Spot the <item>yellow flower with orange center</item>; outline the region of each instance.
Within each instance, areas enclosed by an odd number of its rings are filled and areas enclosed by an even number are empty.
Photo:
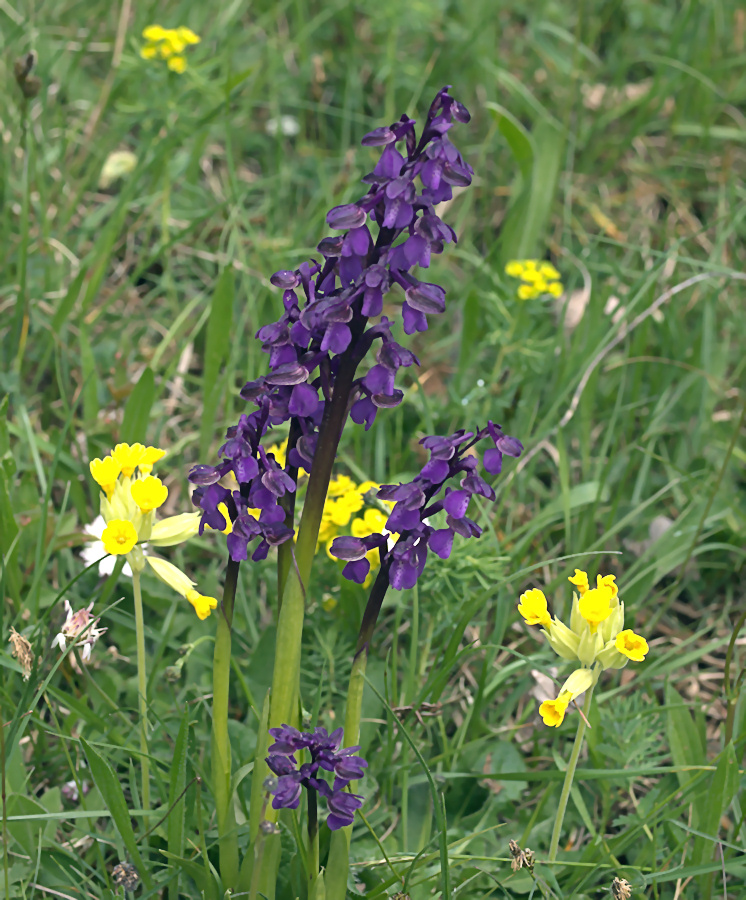
[[[137,532],[133,524],[128,520],[113,519],[109,521],[102,534],[101,538],[107,553],[111,555],[126,555],[133,549],[136,544],[138,539]]]

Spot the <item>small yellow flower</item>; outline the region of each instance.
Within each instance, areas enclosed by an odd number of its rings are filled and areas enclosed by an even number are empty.
[[[532,299],[537,295],[535,291],[534,287],[529,284],[523,284],[518,287],[517,295],[519,299],[524,300]]]
[[[330,481],[328,492],[328,497],[333,498],[337,498],[356,490],[355,482],[347,475],[339,475]]]
[[[582,597],[589,589],[589,582],[587,573],[581,570],[576,568],[574,576],[567,578],[573,585],[577,587],[579,595]]]
[[[90,471],[93,478],[105,493],[108,498],[111,498],[113,492],[118,478],[121,472],[121,466],[119,462],[111,456],[107,456],[103,460],[97,458],[91,461],[89,465]]]
[[[119,464],[121,468],[121,473],[126,477],[131,477],[135,469],[146,456],[146,448],[140,443],[135,443],[131,445],[125,443],[121,443],[116,445],[111,455]]]
[[[580,599],[579,604],[579,610],[580,614],[589,624],[591,629],[591,633],[595,633],[596,629],[601,622],[608,618],[612,611],[610,603],[612,596],[611,588],[606,587],[587,590]]]
[[[186,598],[193,606],[199,618],[203,620],[207,618],[213,609],[217,608],[218,603],[216,599],[212,597],[201,595],[194,589],[188,591]]]
[[[106,552],[112,555],[126,555],[131,551],[137,542],[137,533],[133,523],[127,520],[112,519],[107,525],[102,534],[101,538]]]
[[[649,646],[647,642],[643,637],[629,629],[621,632],[616,636],[615,645],[617,651],[627,657],[631,660],[637,662],[643,661],[646,655],[649,651]]]
[[[387,517],[379,509],[373,508],[367,508],[362,517],[354,519],[351,524],[351,532],[354,537],[366,537],[372,534],[381,533],[386,529]]]
[[[542,591],[538,589],[530,589],[522,594],[519,599],[518,612],[530,626],[538,624],[548,628],[551,622],[551,617],[548,611],[548,607],[546,598]]]
[[[560,279],[560,274],[550,262],[527,259],[509,261],[504,270],[508,276],[520,279],[522,283],[517,289],[517,297],[522,300],[534,299],[543,295],[559,296],[564,291]]]
[[[563,691],[557,699],[544,701],[539,708],[539,712],[545,724],[550,727],[558,727],[563,722],[567,708],[571,699],[571,694]]]
[[[149,446],[145,448],[145,452],[141,460],[138,465],[139,470],[141,474],[146,475],[150,474],[155,463],[161,459],[166,455],[166,451],[156,447]]]
[[[618,587],[615,582],[616,577],[614,574],[605,576],[597,575],[597,588],[609,588],[612,592],[612,599],[618,595]]]
[[[547,285],[546,292],[552,296],[557,297],[561,296],[563,292],[563,285],[559,282],[552,282]]]
[[[143,36],[147,42],[140,50],[141,57],[145,59],[152,59],[159,58],[165,60],[170,70],[180,74],[187,68],[186,58],[182,54],[186,47],[200,42],[201,38],[194,32],[186,26],[181,26],[175,29],[167,29],[157,25],[150,25],[143,30]]]
[[[140,479],[131,484],[131,494],[133,499],[142,513],[146,513],[158,508],[164,504],[168,496],[168,488],[162,483],[160,479],[154,476],[148,475],[144,479]]]
[[[513,260],[508,262],[505,267],[505,271],[508,276],[518,278],[522,276],[525,268],[524,263],[518,260]]]

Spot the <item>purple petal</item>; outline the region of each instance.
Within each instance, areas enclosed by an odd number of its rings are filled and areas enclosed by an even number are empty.
[[[440,529],[434,531],[428,539],[428,547],[442,559],[447,559],[451,553],[454,537],[454,532],[450,529]]]
[[[360,228],[365,222],[367,217],[365,211],[355,204],[345,204],[331,209],[327,214],[326,220],[328,225],[335,230],[346,230],[352,228]]]

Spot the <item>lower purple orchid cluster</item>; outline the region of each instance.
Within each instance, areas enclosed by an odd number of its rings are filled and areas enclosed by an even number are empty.
[[[450,436],[432,436],[424,438],[421,443],[429,452],[430,458],[421,471],[411,482],[397,485],[385,485],[377,492],[378,499],[395,502],[384,532],[363,537],[340,537],[335,539],[330,549],[332,555],[347,562],[342,573],[348,580],[363,584],[370,570],[370,563],[366,555],[376,548],[381,556],[381,569],[388,572],[390,586],[399,590],[413,587],[423,571],[429,549],[442,559],[449,558],[456,533],[466,537],[478,537],[483,530],[466,515],[472,496],[478,495],[494,501],[495,491],[477,472],[478,459],[470,451],[482,438],[490,438],[494,445],[484,452],[483,465],[488,473],[495,475],[501,472],[503,455],[518,457],[524,448],[516,438],[504,434],[499,426],[489,422],[487,426],[476,433],[460,430]],[[446,512],[445,527],[436,528],[431,522],[431,518],[442,511]],[[446,483],[463,474],[458,488],[446,487],[442,499],[437,499]]]
[[[352,824],[355,811],[362,806],[363,798],[346,790],[351,781],[361,778],[368,763],[361,757],[354,755],[359,747],[339,749],[343,736],[343,728],[338,728],[330,734],[322,727],[318,727],[312,732],[300,732],[288,724],[268,731],[276,740],[269,748],[269,755],[266,759],[269,768],[278,778],[272,806],[276,809],[287,808],[295,809],[299,806],[302,787],[313,790],[325,798],[329,811],[326,824],[333,831]],[[299,765],[295,754],[306,750],[310,755],[310,761]],[[321,769],[335,775],[332,785],[318,777]]]

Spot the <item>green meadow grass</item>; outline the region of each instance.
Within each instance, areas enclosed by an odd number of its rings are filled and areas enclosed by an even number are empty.
[[[110,872],[118,861],[137,862],[146,879],[137,896],[194,897],[217,852],[209,779],[212,619],[202,622],[161,583],[145,582],[155,814],[139,815],[134,622],[130,582],[104,581],[78,559],[83,526],[95,517],[99,501],[86,464],[122,439],[167,447],[168,512],[188,510],[187,470],[213,458],[227,426],[244,410],[237,389],[266,370],[255,330],[278,315],[279,297],[268,276],[313,254],[329,207],[354,199],[375,155],[358,144],[363,133],[406,112],[421,120],[435,91],[446,83],[473,114],[454,139],[476,172],[475,182],[442,213],[460,237],[431,268],[450,298],[446,316],[411,342],[423,365],[407,382],[404,403],[365,432],[347,431],[337,470],[386,483],[410,477],[422,462],[418,438],[496,420],[525,443],[524,458],[505,464],[495,507],[481,510],[482,540],[456,546],[449,562],[431,559],[418,590],[389,595],[368,672],[362,744],[371,765],[360,789],[367,799],[352,842],[351,896],[448,897],[608,897],[613,876],[628,879],[637,898],[744,897],[746,818],[740,794],[746,741],[743,620],[746,531],[744,310],[746,17],[737,1],[436,2],[199,4],[1,3],[0,7],[0,225],[3,277],[0,281],[0,530],[2,611],[3,857],[0,894],[15,897],[121,897]],[[573,727],[544,728],[533,693],[542,677],[565,678],[514,610],[521,591],[541,586],[560,614],[568,609],[573,568],[616,573],[631,626],[652,644],[647,661],[604,676],[565,821],[559,863],[544,862]],[[324,559],[312,586],[301,677],[306,721],[331,727],[340,720],[363,595]],[[243,568],[236,608],[231,732],[236,773],[252,759],[274,651],[271,563]],[[82,671],[49,647],[62,621],[63,596],[76,608],[93,601],[107,633]],[[562,273],[568,304],[518,300],[503,267],[513,257],[550,257]],[[187,24],[202,37],[181,77],[139,57],[142,28]],[[208,535],[173,552],[209,593],[218,593],[225,562],[222,544]],[[284,837],[280,898],[304,897],[300,863]],[[13,62],[34,49],[40,94],[25,101],[13,78]],[[26,682],[8,644],[11,625],[30,639],[39,667]],[[111,152],[133,153],[133,170],[103,186],[100,175]],[[511,872],[508,842],[536,850],[535,874]],[[250,777],[238,788],[240,839],[246,834]],[[268,122],[292,116],[297,135],[273,134]],[[73,803],[61,791],[72,779],[82,795]]]

